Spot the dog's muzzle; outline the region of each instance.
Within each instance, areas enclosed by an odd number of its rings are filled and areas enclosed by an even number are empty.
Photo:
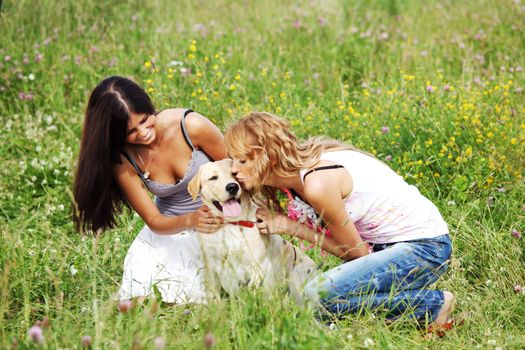
[[[240,188],[238,184],[234,182],[226,184],[225,189],[228,194],[229,194],[230,198],[224,202],[220,203],[220,202],[216,200],[212,201],[213,205],[227,217],[235,217],[240,215],[241,211],[240,198],[235,198],[239,193]]]
[[[239,185],[237,183],[231,182],[233,183],[228,183],[225,188],[228,193],[232,196],[234,196],[238,193],[239,189]]]

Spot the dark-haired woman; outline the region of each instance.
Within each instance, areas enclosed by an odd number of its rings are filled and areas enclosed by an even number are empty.
[[[206,118],[188,109],[172,109],[156,112],[151,100],[142,88],[132,81],[122,77],[114,76],[105,79],[92,91],[86,111],[77,172],[74,187],[74,195],[77,209],[76,220],[79,228],[95,232],[114,227],[122,204],[131,206],[146,224],[130,247],[125,260],[123,278],[119,294],[121,300],[147,296],[155,287],[159,290],[164,301],[171,303],[202,302],[204,297],[203,279],[201,275],[202,265],[198,240],[194,229],[204,233],[214,232],[223,225],[221,218],[214,217],[200,201],[193,201],[187,190],[187,185],[198,169],[204,163],[225,158],[226,154],[223,137],[218,128]],[[148,191],[156,196],[155,202],[151,198]]]

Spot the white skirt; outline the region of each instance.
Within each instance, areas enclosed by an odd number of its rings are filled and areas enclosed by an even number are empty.
[[[151,294],[156,287],[160,293],[163,301],[170,303],[205,303],[205,297],[203,264],[198,236],[195,231],[186,231],[172,235],[158,235],[145,226],[135,239],[128,251],[125,259],[122,283],[119,292],[119,300],[126,300]]]

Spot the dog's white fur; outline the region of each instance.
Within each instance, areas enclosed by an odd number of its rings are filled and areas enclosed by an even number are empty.
[[[256,226],[251,228],[227,223],[223,228],[212,234],[200,234],[201,244],[205,261],[207,280],[207,290],[212,298],[218,297],[222,288],[228,295],[235,295],[241,286],[261,286],[266,291],[271,291],[274,287],[287,286],[294,297],[300,299],[301,290],[307,280],[316,273],[316,264],[299,249],[278,235],[261,235]],[[233,222],[243,220],[256,222],[255,216],[256,208],[249,194],[241,189],[231,171],[232,161],[228,159],[220,161],[212,162],[203,165],[189,184],[188,189],[194,199],[201,193],[203,203],[208,206],[214,215],[223,217],[223,213],[214,203],[224,204],[228,200],[233,198],[240,202],[241,214],[235,217],[224,217],[225,222]]]

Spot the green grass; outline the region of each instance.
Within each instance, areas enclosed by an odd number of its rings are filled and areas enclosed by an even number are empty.
[[[513,237],[513,230],[525,234],[525,108],[523,88],[525,84],[525,3],[518,1],[393,1],[190,1],[19,1],[3,0],[0,15],[0,152],[2,163],[0,170],[0,348],[80,348],[82,335],[91,335],[94,348],[153,348],[156,337],[164,338],[168,348],[204,349],[204,335],[213,334],[216,349],[307,349],[362,348],[372,340],[375,348],[399,349],[412,348],[492,348],[519,349],[525,347],[525,295],[513,292],[516,285],[525,286],[525,239]],[[425,340],[416,326],[408,320],[387,326],[379,313],[348,317],[332,330],[317,326],[310,311],[301,309],[285,296],[269,301],[254,291],[245,291],[240,298],[205,306],[178,307],[156,306],[153,301],[128,313],[118,313],[114,298],[121,277],[124,255],[143,223],[129,211],[119,218],[119,226],[97,238],[77,234],[71,220],[71,184],[80,139],[84,106],[90,91],[103,77],[114,74],[133,77],[149,91],[158,109],[184,106],[198,111],[223,127],[250,110],[265,110],[287,117],[300,137],[323,133],[375,153],[437,204],[449,225],[455,248],[451,268],[436,286],[454,292],[458,298],[457,313],[466,317],[465,325],[441,339]],[[52,322],[43,345],[36,345],[27,338],[27,329],[46,316]],[[310,250],[311,256],[327,268],[339,262]]]

